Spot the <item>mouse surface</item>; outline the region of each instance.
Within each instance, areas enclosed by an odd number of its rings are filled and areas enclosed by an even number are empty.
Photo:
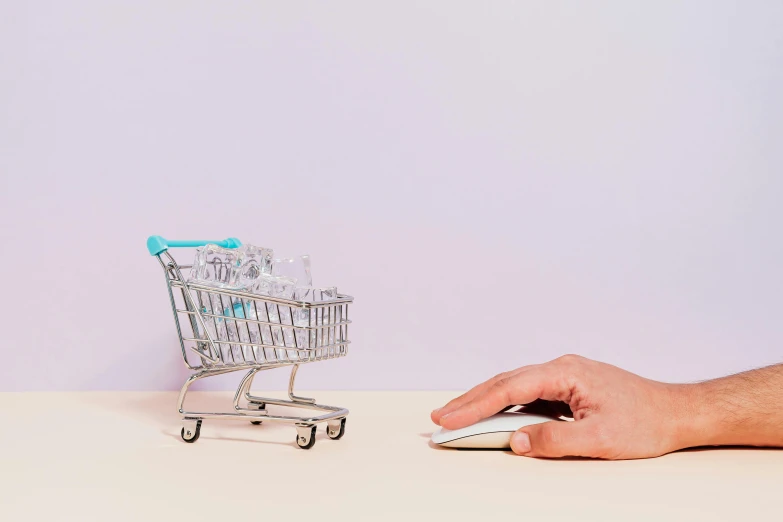
[[[433,443],[446,447],[459,448],[488,449],[509,449],[511,436],[515,431],[525,426],[551,421],[560,422],[566,422],[552,417],[528,413],[499,413],[469,426],[454,430],[440,429],[432,435],[431,439]]]

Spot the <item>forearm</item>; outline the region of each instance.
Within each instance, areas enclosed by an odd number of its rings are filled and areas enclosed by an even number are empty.
[[[776,365],[698,384],[678,386],[678,392],[681,397],[679,414],[680,418],[678,438],[680,447],[719,445],[783,446],[783,365]]]

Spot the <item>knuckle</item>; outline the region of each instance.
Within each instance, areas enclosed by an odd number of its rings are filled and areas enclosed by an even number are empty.
[[[509,385],[510,379],[509,377],[502,377],[495,381],[492,386],[491,389],[497,391],[505,388]]]
[[[557,457],[561,456],[561,446],[560,433],[554,427],[552,421],[538,425],[535,429],[531,429],[532,441],[531,441],[533,452],[536,456],[547,457]]]
[[[540,441],[548,448],[549,448],[555,445],[559,442],[558,437],[557,431],[553,427],[551,422],[548,422],[541,425],[539,432]]]
[[[588,367],[587,363],[589,360],[581,356],[573,354],[568,354],[557,359],[553,368],[554,372],[557,376],[565,381],[570,381],[584,374]]]
[[[516,372],[512,370],[512,371],[503,372],[495,376],[491,381],[492,384],[496,384],[502,382],[508,383],[509,380],[516,375]]]
[[[489,396],[493,399],[498,401],[503,403],[505,405],[509,404],[511,394],[510,393],[511,377],[506,377],[501,379],[500,379],[493,384],[489,391]]]
[[[566,354],[556,359],[559,363],[567,365],[574,365],[579,364],[585,359],[581,356],[576,354]]]

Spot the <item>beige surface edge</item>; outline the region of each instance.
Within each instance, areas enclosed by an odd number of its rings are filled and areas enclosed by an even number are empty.
[[[306,452],[295,447],[293,427],[278,425],[251,426],[245,422],[204,421],[200,440],[192,445],[180,441],[175,392],[85,392],[81,393],[1,393],[0,402],[0,520],[227,520],[238,517],[278,520],[488,520],[492,518],[526,520],[734,520],[741,518],[774,519],[782,514],[777,502],[783,482],[783,451],[745,448],[694,450],[642,461],[538,460],[518,457],[504,451],[463,451],[434,447],[428,440],[435,428],[428,413],[456,394],[448,392],[309,392],[321,403],[345,406],[351,410],[344,439],[332,442],[320,428],[314,448]],[[230,411],[231,392],[196,392],[187,407]]]

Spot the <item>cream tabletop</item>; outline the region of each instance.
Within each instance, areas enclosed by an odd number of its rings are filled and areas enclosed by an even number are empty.
[[[332,442],[320,428],[315,446],[307,451],[296,448],[294,427],[280,425],[252,426],[243,422],[205,420],[199,441],[190,445],[181,440],[175,393],[0,393],[0,521],[127,520],[472,520],[702,520],[783,520],[783,451],[744,448],[692,450],[643,461],[540,460],[518,457],[507,452],[450,450],[433,447],[428,440],[434,428],[428,413],[455,394],[440,392],[314,392],[320,403],[340,405],[350,409],[345,438]],[[230,401],[230,393],[200,392],[189,399],[189,406],[218,410]]]

